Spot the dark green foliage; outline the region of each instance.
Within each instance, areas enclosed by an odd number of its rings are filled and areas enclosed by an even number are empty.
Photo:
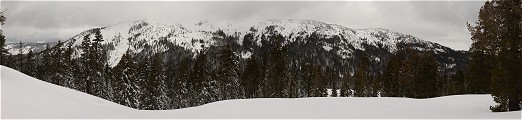
[[[439,92],[438,81],[437,77],[439,72],[438,71],[438,64],[436,60],[435,56],[433,52],[429,50],[422,51],[418,51],[414,50],[410,44],[398,43],[397,46],[397,51],[391,56],[383,73],[382,76],[378,78],[383,79],[383,87],[382,96],[393,97],[400,97],[423,98],[429,98],[439,96]],[[378,86],[379,82],[373,82],[374,86]],[[380,87],[373,87],[378,89]]]
[[[425,52],[421,53],[420,58],[417,65],[416,64],[417,74],[415,74],[414,84],[412,88],[414,88],[416,93],[413,97],[420,98],[427,98],[436,97],[438,94],[438,89],[436,85],[437,83],[437,73],[438,67],[437,62],[433,53],[434,52]]]
[[[352,81],[352,78],[349,72],[346,72],[343,76],[341,84],[340,95],[340,97],[347,97],[351,96],[352,93],[350,89],[350,81]]]
[[[314,65],[314,70],[312,74],[313,75],[310,93],[309,96],[312,97],[326,97],[327,93],[326,92],[326,88],[324,82],[324,77],[321,70],[320,66],[316,65]]]
[[[144,58],[140,63],[139,62],[137,74],[138,72],[138,86],[140,90],[140,94],[139,97],[140,103],[142,103],[139,108],[140,109],[147,110],[151,110],[153,109],[156,102],[153,97],[153,90],[154,86],[151,85],[151,81],[150,81],[153,76],[150,74],[152,70],[151,69],[150,61],[149,59],[151,58]]]
[[[14,68],[17,69],[19,71],[25,71],[24,67],[25,69],[23,62],[24,64],[23,49],[23,43],[21,42],[19,42],[19,47],[18,45],[19,49],[19,54],[17,54],[16,59],[16,60],[18,63],[18,65]]]
[[[120,73],[122,74],[114,74],[115,78],[112,82],[114,92],[113,96],[115,96],[114,101],[120,104],[128,106],[134,108],[138,108],[138,104],[139,102],[137,98],[138,97],[139,89],[137,86],[137,82],[138,78],[136,68],[137,70],[137,66],[136,64],[132,58],[133,58],[130,52],[128,50],[122,57],[120,61],[117,66],[113,68],[114,72],[115,73]]]
[[[9,54],[5,48],[4,48],[6,41],[5,37],[2,30],[1,32],[0,30],[0,65],[6,65],[7,63],[6,58],[7,60],[7,55]],[[6,17],[2,14],[6,11],[2,11],[1,13],[0,11],[0,21],[1,25],[4,25],[5,20],[6,22]]]
[[[283,92],[287,93],[284,95],[290,98],[297,98],[299,96],[298,91],[298,87],[299,87],[297,82],[296,71],[295,66],[292,66],[287,74],[287,83],[284,84],[286,84],[285,91]]]
[[[456,73],[450,75],[449,77],[445,78],[445,80],[443,84],[443,94],[446,95],[454,95],[463,94],[467,93],[467,86],[466,79],[462,70],[458,69]]]
[[[165,72],[163,69],[164,64],[163,63],[163,55],[159,53],[153,56],[154,58],[151,66],[151,70],[150,72],[151,78],[148,79],[146,84],[148,89],[146,90],[150,90],[151,94],[151,98],[154,98],[156,104],[155,104],[153,108],[154,110],[161,109],[167,109],[171,108],[170,104],[169,104],[171,100],[167,95],[168,91],[166,83],[166,77]]]
[[[285,88],[285,84],[288,83],[287,80],[288,79],[287,75],[288,71],[289,71],[287,65],[288,67],[287,53],[286,55],[287,49],[282,44],[285,40],[283,36],[279,35],[276,35],[271,37],[271,41],[277,41],[276,45],[272,50],[270,54],[270,61],[268,75],[268,79],[267,79],[269,90],[267,94],[267,97],[272,97],[276,98],[283,97],[287,97],[283,91]]]
[[[401,64],[401,59],[403,58],[403,54],[400,54],[403,52],[398,51],[393,55],[392,55],[390,60],[389,60],[385,69],[383,73],[384,85],[384,91],[383,96],[392,97],[398,97],[403,95],[400,92],[401,85],[399,81],[400,70]]]
[[[470,90],[471,92],[475,92],[482,87],[481,84],[491,85],[488,90],[490,91],[497,105],[489,107],[493,112],[512,111],[520,110],[522,87],[522,42],[519,41],[522,39],[522,28],[520,27],[522,22],[522,10],[520,7],[522,1],[516,0],[494,0],[492,1],[486,1],[484,6],[481,9],[475,26],[468,25],[468,28],[472,35],[473,44],[470,49],[471,55],[471,61],[469,74]],[[480,89],[478,92],[482,92]]]
[[[218,69],[218,76],[219,82],[221,85],[222,90],[224,98],[225,99],[235,99],[244,98],[244,90],[242,85],[240,85],[239,76],[239,59],[238,57],[230,47],[229,45],[226,45],[220,50],[219,55],[220,66]]]
[[[491,71],[496,63],[495,58],[496,51],[498,51],[498,41],[496,41],[496,34],[498,30],[493,28],[496,26],[495,19],[493,15],[496,14],[493,6],[490,2],[486,2],[486,3],[481,9],[479,13],[479,20],[481,20],[477,22],[478,25],[474,27],[468,24],[468,28],[472,35],[472,39],[473,41],[472,46],[469,51],[470,51],[470,61],[468,79],[469,77],[469,93],[489,93],[490,89],[490,79],[493,71]]]
[[[369,87],[368,82],[369,80],[370,82],[370,77],[368,72],[369,64],[368,56],[364,55],[363,55],[358,63],[355,73],[354,78],[354,83],[353,83],[355,87],[354,88],[354,96],[359,97],[369,96],[368,95],[368,88],[366,87]]]
[[[82,51],[80,61],[80,66],[79,66],[81,70],[77,70],[79,71],[77,75],[78,75],[78,79],[80,84],[78,84],[81,91],[83,91],[89,94],[92,94],[91,89],[91,85],[92,81],[90,79],[90,73],[85,69],[90,69],[91,67],[90,61],[92,60],[91,56],[90,55],[91,44],[90,39],[90,34],[85,36],[84,36],[83,40],[81,44],[80,48]]]
[[[259,90],[261,79],[262,79],[261,72],[262,72],[260,64],[255,56],[252,56],[248,61],[245,69],[241,77],[242,81],[242,86],[244,86],[245,92],[245,97],[248,98],[261,97],[260,92],[260,88]]]
[[[218,81],[212,79],[213,74],[212,70],[210,66],[210,62],[207,56],[207,51],[206,53],[203,49],[196,57],[194,65],[194,69],[190,76],[189,87],[189,91],[192,93],[189,95],[195,95],[193,99],[191,99],[192,106],[193,105],[199,105],[207,103],[212,101],[216,101],[218,99],[219,95],[218,95],[220,92],[218,88],[219,86]]]
[[[25,60],[25,64],[24,62],[25,66],[24,71],[21,71],[24,73],[30,76],[35,76],[37,71],[37,67],[36,63],[35,56],[32,50],[31,49],[27,55],[26,54]]]
[[[177,102],[180,105],[175,107],[177,108],[182,108],[190,106],[188,105],[191,95],[188,93],[192,93],[189,90],[189,81],[187,81],[190,77],[190,72],[192,64],[191,63],[191,59],[189,58],[185,58],[184,60],[183,58],[179,64],[179,67],[175,70],[177,71],[176,75],[176,78],[174,82],[174,96],[171,98],[176,98],[172,100]]]

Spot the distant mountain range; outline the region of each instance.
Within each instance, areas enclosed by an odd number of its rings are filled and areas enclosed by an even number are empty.
[[[372,66],[376,72],[381,71],[390,54],[396,50],[396,44],[400,42],[406,43],[414,45],[417,50],[423,50],[427,49],[434,50],[440,67],[440,71],[452,72],[458,69],[463,69],[467,62],[466,51],[458,51],[434,42],[426,41],[411,35],[395,32],[385,29],[378,28],[366,29],[352,29],[340,25],[332,24],[311,20],[297,20],[293,19],[283,20],[277,20],[271,19],[258,22],[254,24],[215,24],[208,22],[200,22],[188,25],[178,24],[169,25],[151,21],[139,21],[114,25],[86,30],[66,41],[64,47],[71,45],[75,51],[72,57],[77,59],[81,52],[80,45],[82,40],[85,35],[89,35],[94,36],[95,30],[100,30],[105,41],[102,42],[108,53],[108,58],[106,62],[112,67],[116,66],[124,53],[128,50],[140,56],[147,56],[152,53],[167,52],[175,46],[184,50],[187,55],[195,55],[200,50],[214,46],[218,46],[226,44],[230,44],[238,55],[242,58],[246,59],[252,55],[261,56],[262,51],[267,51],[261,46],[270,44],[274,41],[268,41],[268,37],[279,34],[284,36],[285,40],[284,44],[290,46],[289,53],[292,60],[298,60],[310,55],[315,54],[319,55],[318,60],[324,67],[332,66],[349,68],[345,70],[353,71],[355,63],[362,53],[366,53],[374,65]],[[36,52],[45,49],[46,43],[26,43],[22,51],[25,54],[31,49]],[[6,46],[11,54],[18,54],[20,50],[17,43],[11,43]],[[311,35],[314,33],[318,40],[310,40]],[[303,46],[304,43],[313,42],[312,45]],[[49,45],[57,44],[54,42]]]
[[[32,50],[34,54],[35,53],[42,51],[46,49],[47,45],[52,46],[56,45],[58,43],[56,42],[31,42],[27,43],[22,43],[22,47],[20,47],[20,43],[6,43],[6,45],[5,47],[11,55],[17,55],[21,53],[24,54],[30,53],[28,52]]]

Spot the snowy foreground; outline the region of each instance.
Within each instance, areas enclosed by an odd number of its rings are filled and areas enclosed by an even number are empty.
[[[7,67],[1,66],[1,118],[118,118],[377,118],[396,118],[400,119],[409,118],[429,119],[432,118],[442,119],[447,118],[462,118],[475,119],[479,118],[496,119],[521,119],[521,111],[501,113],[493,113],[488,110],[489,106],[494,104],[490,95],[463,95],[443,97],[428,99],[392,98],[355,98],[351,97],[347,98],[332,97],[324,98],[308,98],[286,99],[273,98],[230,100],[216,102],[197,107],[174,110],[154,111],[141,111],[130,108],[96,97],[70,89],[47,83],[28,76]]]

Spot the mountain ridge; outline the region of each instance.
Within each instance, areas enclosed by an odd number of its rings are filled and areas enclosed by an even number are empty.
[[[395,51],[395,44],[399,42],[415,43],[420,44],[434,50],[439,53],[455,50],[437,43],[426,41],[411,35],[395,32],[387,29],[379,28],[355,29],[348,28],[337,24],[330,24],[314,20],[305,20],[289,19],[285,20],[277,19],[267,19],[269,20],[260,21],[253,25],[242,25],[242,23],[234,24],[215,24],[207,22],[199,22],[199,24],[187,25],[177,24],[171,25],[165,24],[150,20],[143,20],[126,23],[122,23],[105,27],[95,28],[82,32],[66,41],[66,44],[71,45],[75,48],[80,45],[82,37],[88,34],[93,35],[95,30],[100,30],[105,40],[102,45],[112,45],[114,49],[109,49],[108,63],[112,68],[116,65],[123,54],[128,49],[135,53],[139,53],[144,50],[143,45],[158,46],[154,51],[161,52],[165,52],[168,48],[159,44],[159,40],[165,40],[175,44],[195,53],[202,49],[216,44],[215,37],[220,37],[219,34],[235,37],[235,40],[228,42],[235,42],[241,47],[246,34],[253,34],[256,45],[261,47],[261,35],[267,35],[280,34],[289,40],[284,43],[295,42],[299,37],[303,38],[314,33],[320,34],[324,38],[340,37],[342,40],[333,45],[325,44],[324,48],[335,46],[339,46],[338,55],[343,58],[349,58],[348,54],[353,54],[354,50],[359,50],[366,51],[362,44],[377,46],[381,45],[391,53]],[[76,50],[74,58],[77,58],[82,51]],[[347,48],[348,44],[356,49]],[[245,51],[235,51],[241,53]],[[423,50],[420,46],[418,49]]]

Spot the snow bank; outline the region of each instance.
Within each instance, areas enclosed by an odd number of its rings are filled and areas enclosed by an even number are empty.
[[[493,113],[488,110],[489,106],[494,104],[490,95],[467,95],[451,96],[428,99],[392,98],[349,98],[335,97],[313,98],[301,98],[293,99],[273,98],[230,100],[216,102],[201,106],[175,110],[153,111],[142,111],[133,109],[110,102],[84,93],[47,83],[28,76],[7,67],[1,66],[1,101],[2,119],[7,118],[102,118],[324,118],[353,118],[357,119],[368,118],[397,118],[401,119],[412,118],[420,118],[428,119],[432,118],[441,119],[450,118],[454,119],[458,118],[477,119],[500,119],[504,118],[515,119],[520,119],[521,112]]]

